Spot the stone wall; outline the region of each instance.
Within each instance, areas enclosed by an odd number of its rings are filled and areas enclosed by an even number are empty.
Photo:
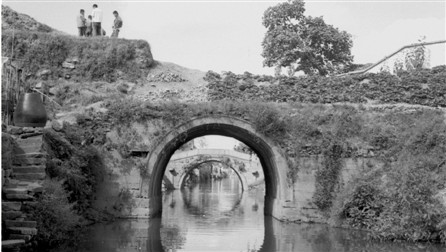
[[[285,217],[289,221],[312,222],[325,223],[328,221],[327,217],[320,211],[314,203],[313,196],[316,191],[316,175],[317,171],[324,168],[324,156],[320,155],[315,155],[311,156],[301,157],[299,160],[299,171],[296,180],[289,189],[288,194],[289,198],[287,202]],[[367,167],[371,165],[376,166],[382,165],[381,163],[372,157],[361,157],[357,158],[344,158],[342,161],[342,168],[334,194],[334,198],[337,194],[342,194],[350,180],[364,172]]]
[[[13,139],[11,135],[2,132],[2,161],[1,165],[2,173],[2,188],[6,182],[8,182],[9,179],[11,175],[12,170],[11,170],[13,150]]]
[[[37,233],[37,225],[26,209],[35,204],[36,196],[42,192],[42,185],[46,175],[45,171],[46,167],[46,153],[42,148],[43,144],[42,133],[42,128],[23,128],[9,126],[6,132],[2,132],[2,223],[5,228],[2,232],[2,250],[6,251],[20,248],[27,245]]]
[[[106,169],[108,174],[106,178],[100,186],[97,195],[96,207],[117,213],[120,217],[133,218],[149,218],[149,202],[144,184],[148,182],[142,178],[139,170],[135,167],[130,167],[127,171],[122,166],[108,165]],[[299,171],[294,183],[288,187],[287,196],[281,216],[282,220],[290,221],[307,222],[327,223],[328,219],[317,207],[314,203],[313,196],[316,189],[316,175],[317,171],[324,168],[324,157],[321,155],[311,155],[298,158]],[[374,166],[380,163],[372,157],[360,157],[358,158],[346,158],[342,160],[343,165],[336,190],[338,194],[342,193],[349,181],[355,176],[364,171],[371,162]],[[131,160],[143,159],[143,158],[130,157],[119,162],[122,163],[135,163]],[[129,199],[122,199],[123,192],[128,192]],[[114,155],[119,156],[116,152]]]

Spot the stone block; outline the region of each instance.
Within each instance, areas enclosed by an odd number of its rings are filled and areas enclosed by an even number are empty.
[[[17,227],[21,227],[36,228],[37,224],[37,222],[35,221],[22,221],[10,220],[6,220],[4,223],[7,228]]]
[[[22,157],[13,156],[15,157],[12,160],[12,164],[18,166],[38,165],[45,165],[46,163],[46,158],[38,158],[28,157],[24,157],[21,155]]]
[[[23,128],[21,127],[14,126],[10,126],[9,125],[8,130],[7,132],[12,135],[19,135],[23,133]]]
[[[13,239],[9,240],[2,240],[2,250],[6,249],[10,249],[13,248],[18,247],[25,244],[25,240],[21,239]]]
[[[48,155],[46,153],[42,152],[33,152],[35,153],[30,152],[32,153],[20,154],[16,154],[15,153],[14,158],[22,159],[20,158],[46,158]]]
[[[29,191],[25,188],[14,187],[12,188],[3,188],[2,191],[4,193],[9,194],[13,193],[18,194],[27,194],[28,192]]]
[[[25,173],[45,173],[45,166],[43,165],[31,165],[27,166],[12,166],[12,170],[14,174]]]
[[[14,148],[15,153],[20,154],[28,153],[32,152],[33,153],[42,151],[43,139],[42,135],[36,135],[38,136],[33,136],[23,139],[17,139],[16,141],[15,150]]]
[[[18,211],[2,211],[2,220],[13,220],[22,216],[23,214],[22,212]]]
[[[5,178],[9,178],[11,176],[12,170],[10,169],[6,169],[8,170],[2,170],[3,174]]]
[[[46,175],[45,173],[20,173],[16,174],[13,174],[13,177],[20,180],[33,181],[37,180],[41,180],[45,179]]]
[[[25,242],[28,242],[32,237],[32,235],[28,235],[16,234],[10,234],[9,237],[10,239],[19,240],[25,240]]]
[[[5,194],[6,199],[11,200],[34,200],[34,197],[30,195],[26,194],[8,193],[10,194]]]
[[[11,228],[7,228],[7,230],[14,234],[32,235],[36,235],[37,234],[37,230],[36,228],[24,227],[9,227]]]
[[[20,202],[2,202],[2,211],[20,211],[22,206],[22,203]]]

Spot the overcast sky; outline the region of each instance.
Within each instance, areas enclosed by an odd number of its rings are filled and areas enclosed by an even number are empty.
[[[76,16],[81,8],[85,9],[87,14],[91,14],[92,4],[97,3],[104,12],[103,26],[108,34],[112,32],[113,10],[117,10],[125,23],[119,36],[129,39],[145,39],[151,44],[154,57],[158,60],[171,62],[193,69],[221,71],[232,71],[236,73],[250,72],[260,74],[273,74],[273,70],[262,67],[261,44],[266,30],[262,25],[262,15],[267,8],[283,1],[219,1],[215,0],[201,1],[90,1],[35,1],[3,0],[2,4],[9,6],[19,12],[27,14],[39,21],[57,29],[73,35],[77,34]],[[326,22],[352,34],[354,44],[352,50],[355,63],[373,63],[403,46],[415,42],[422,36],[427,36],[426,42],[446,39],[445,0],[423,1],[357,0],[329,1],[306,0],[306,15],[323,16]],[[445,64],[445,44],[432,47],[432,65]]]

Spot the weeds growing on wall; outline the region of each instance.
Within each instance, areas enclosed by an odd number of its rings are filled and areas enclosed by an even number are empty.
[[[81,217],[74,208],[74,203],[70,203],[68,200],[69,196],[67,191],[65,191],[61,180],[46,179],[43,185],[44,189],[44,193],[38,198],[37,203],[31,210],[34,218],[37,222],[38,233],[35,238],[38,242],[38,247],[44,250],[49,248],[58,246],[67,241],[75,241],[79,231]]]
[[[32,211],[38,223],[39,234],[37,238],[39,246],[52,247],[68,241],[72,241],[79,234],[81,227],[90,221],[97,221],[100,216],[92,207],[92,203],[96,186],[102,178],[104,174],[104,167],[102,158],[96,150],[86,140],[85,130],[73,125],[65,124],[62,132],[57,132],[51,129],[45,129],[44,134],[45,149],[48,154],[47,165],[47,173],[50,177],[45,183],[44,192],[36,205]]]
[[[317,171],[315,176],[316,182],[316,189],[313,198],[314,202],[317,207],[323,211],[330,209],[334,195],[336,191],[336,185],[338,184],[339,176],[342,166],[342,156],[343,150],[340,145],[335,143],[330,145],[323,153],[324,157],[323,167]]]
[[[440,199],[437,195],[440,190],[445,190],[446,180],[446,127],[443,116],[440,112],[430,111],[419,111],[410,113],[389,113],[371,122],[366,131],[367,136],[376,147],[381,148],[381,153],[380,157],[385,164],[381,166],[370,165],[367,171],[351,183],[346,194],[339,199],[343,206],[338,210],[342,220],[350,226],[372,230],[377,238],[397,240],[428,241],[446,242],[446,236],[445,229],[440,224],[446,222],[446,207],[440,203]]]

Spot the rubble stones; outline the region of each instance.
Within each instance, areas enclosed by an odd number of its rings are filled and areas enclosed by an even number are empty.
[[[197,86],[194,90],[190,91],[186,91],[183,89],[176,89],[158,90],[147,92],[149,93],[135,95],[134,98],[144,101],[152,101],[150,102],[159,101],[163,101],[173,99],[183,102],[204,102],[208,101],[207,94],[208,89],[204,86]]]
[[[149,75],[146,79],[150,82],[183,82],[188,81],[184,79],[178,74],[177,74],[170,72],[166,71],[168,72],[164,72],[154,75]]]

